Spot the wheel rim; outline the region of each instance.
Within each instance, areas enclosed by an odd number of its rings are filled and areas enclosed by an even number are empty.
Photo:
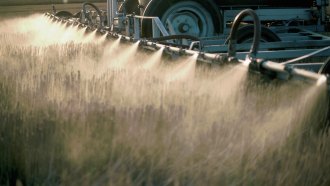
[[[186,1],[184,2],[180,2],[174,5],[165,12],[160,20],[164,23],[165,27],[171,35],[176,35],[180,34],[191,35],[198,37],[206,37],[214,35],[214,27],[212,17],[204,7],[198,3],[190,1]]]

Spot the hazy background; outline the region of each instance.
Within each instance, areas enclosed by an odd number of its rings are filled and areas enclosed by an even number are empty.
[[[75,3],[92,2],[106,2],[106,0],[0,0],[0,6],[7,6],[24,5],[28,5],[45,4],[50,4],[55,3],[53,4],[71,3]]]
[[[84,2],[90,2],[94,3],[100,8],[104,10],[106,9],[106,0],[0,0],[0,20],[2,20],[15,17],[23,17],[28,16],[32,14],[51,12],[53,11],[52,8],[51,4],[55,4],[56,10],[59,11],[63,10],[75,13],[81,10],[83,1]]]

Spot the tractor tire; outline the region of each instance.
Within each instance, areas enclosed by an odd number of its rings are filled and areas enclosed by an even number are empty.
[[[210,37],[222,32],[222,23],[220,13],[216,5],[210,0],[194,0],[196,1],[188,0],[153,0],[146,4],[143,8],[142,16],[156,16],[160,18],[170,35],[191,35],[195,37]],[[142,37],[152,37],[152,21],[149,19],[142,19]]]
[[[125,0],[121,5],[119,8],[119,12],[123,13],[124,11],[127,14],[131,14],[140,15],[140,7],[139,0]]]
[[[254,25],[249,25],[239,28],[239,29],[237,33],[237,43],[251,43],[253,39],[254,33]],[[261,42],[272,42],[281,41],[281,40],[274,32],[269,29],[265,27],[261,27]]]
[[[67,11],[60,11],[56,13],[55,16],[66,19],[71,18],[74,16],[73,14]]]

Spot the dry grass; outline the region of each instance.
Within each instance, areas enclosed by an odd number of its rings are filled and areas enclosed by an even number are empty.
[[[8,19],[14,17],[22,17],[27,16],[38,13],[53,12],[52,7],[50,3],[40,4],[35,2],[36,1],[30,1],[36,3],[29,3],[25,1],[24,0],[24,5],[23,3],[19,4],[14,4],[14,2],[10,1],[11,3],[0,2],[0,20]],[[59,11],[68,11],[72,13],[76,13],[80,11],[82,8],[82,4],[80,3],[73,3],[69,4],[56,4],[55,6],[58,12]],[[106,10],[106,3],[95,3],[97,6],[103,10]],[[93,2],[95,1],[91,1],[89,2]]]
[[[82,3],[86,2],[99,3],[101,2],[102,3],[106,2],[106,0],[1,0],[0,5],[1,6],[13,6],[30,5],[37,5],[54,4],[72,3]]]
[[[129,47],[122,44],[118,47],[113,47],[114,40],[103,43],[93,36],[91,40],[86,41],[84,36],[79,34],[63,37],[74,28],[67,29],[50,23],[39,15],[27,18],[7,21],[0,23],[0,98],[0,185],[12,185],[19,181],[26,185],[281,185],[330,185],[330,136],[320,131],[320,124],[324,118],[327,107],[323,87],[317,87],[299,82],[282,82],[262,83],[258,77],[248,76],[246,67],[234,65],[221,68],[210,68],[201,66],[194,70],[187,59],[176,61],[165,59],[151,70],[141,68],[152,54],[141,51],[133,55],[128,55]]]

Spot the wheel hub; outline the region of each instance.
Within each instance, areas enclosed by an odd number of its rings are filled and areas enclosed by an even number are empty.
[[[190,35],[198,37],[208,37],[214,34],[214,27],[212,17],[208,11],[201,4],[191,1],[183,1],[176,4],[171,7],[162,15],[161,20],[164,24],[166,28],[171,35],[177,35],[183,34]]]
[[[187,12],[183,12],[185,13],[179,13],[169,16],[167,20],[166,21],[166,26],[169,31],[178,34],[182,34],[199,35],[200,31],[198,23],[198,19],[193,13]]]
[[[184,33],[188,32],[189,28],[190,28],[189,25],[185,24],[180,24],[179,28],[180,32]]]

